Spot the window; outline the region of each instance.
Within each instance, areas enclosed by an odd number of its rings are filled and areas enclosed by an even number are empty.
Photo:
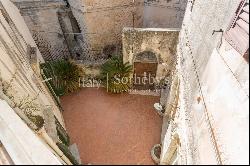
[[[247,53],[249,48],[249,1],[247,0],[242,0],[236,11],[233,19],[225,34],[225,39],[243,56],[246,60],[249,59],[249,54]]]
[[[37,59],[38,61],[37,56],[37,48],[35,47],[30,46],[32,45],[28,45],[27,48],[27,52],[30,63],[33,64],[37,63]]]

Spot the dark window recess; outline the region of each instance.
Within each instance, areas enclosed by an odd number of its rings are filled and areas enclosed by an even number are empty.
[[[31,64],[32,63],[37,63],[37,48],[35,47],[33,47],[29,45],[27,47],[27,53]]]
[[[246,59],[249,54],[248,52],[249,48],[249,1],[247,0],[242,0],[240,4],[237,9],[233,19],[225,34],[225,39]]]
[[[69,16],[73,31],[74,35],[75,42],[76,41],[82,36],[78,34],[81,34],[81,30],[77,20],[76,19],[73,14],[71,10],[69,13]]]

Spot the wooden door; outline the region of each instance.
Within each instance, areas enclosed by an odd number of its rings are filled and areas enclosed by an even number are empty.
[[[135,62],[134,65],[134,89],[139,90],[153,90],[154,88],[154,80],[156,76],[157,68],[158,64],[156,63],[149,63]]]

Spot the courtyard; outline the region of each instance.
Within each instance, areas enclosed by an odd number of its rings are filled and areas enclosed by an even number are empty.
[[[150,165],[154,164],[151,158],[150,152],[152,147],[156,144],[160,143],[161,130],[162,124],[162,118],[155,112],[153,107],[154,103],[159,102],[159,97],[153,96],[148,96],[124,94],[113,94],[107,93],[105,89],[84,88],[78,92],[62,97],[61,101],[64,110],[63,114],[65,121],[67,130],[71,138],[71,143],[76,143],[79,149],[81,159],[83,164],[137,164]]]

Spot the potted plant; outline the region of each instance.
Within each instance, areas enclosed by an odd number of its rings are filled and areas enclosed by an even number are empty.
[[[165,107],[163,106],[159,103],[155,103],[154,106],[155,109],[160,116],[164,116],[165,114]]]
[[[51,78],[51,80],[49,80],[49,82],[58,96],[61,96],[68,93],[74,92],[80,88],[79,85],[79,78],[84,76],[84,71],[82,67],[78,66],[75,62],[71,61],[63,60],[58,60],[56,61],[52,61],[41,65],[45,75],[46,75],[47,78]]]
[[[123,63],[122,57],[118,56],[113,56],[113,57],[101,66],[101,72],[100,77],[102,81],[102,82],[107,89],[108,92],[115,93],[121,93],[126,92],[130,89],[131,85],[130,79],[129,78],[132,71],[132,66],[127,63]]]
[[[160,160],[162,148],[161,144],[158,144],[154,145],[151,151],[151,156],[153,160],[156,164],[160,164]]]

